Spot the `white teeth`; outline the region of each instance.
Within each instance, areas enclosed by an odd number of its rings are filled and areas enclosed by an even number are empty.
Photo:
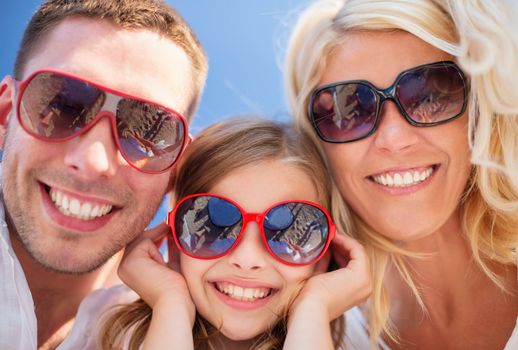
[[[61,205],[64,210],[68,210],[69,206],[69,198],[65,195],[63,195],[62,198],[62,203]]]
[[[72,199],[71,201],[70,199],[69,211],[73,214],[77,216],[79,215],[81,208],[80,202],[76,199]]]
[[[271,294],[271,288],[245,288],[225,282],[218,282],[214,284],[218,290],[233,299],[244,301],[254,301],[257,299],[261,299]]]
[[[108,214],[112,209],[112,205],[105,205],[89,202],[83,202],[76,198],[71,198],[65,193],[55,189],[51,188],[49,192],[51,198],[56,207],[62,214],[84,220],[90,220]]]
[[[415,185],[427,179],[433,172],[433,167],[430,167],[425,170],[421,172],[415,171],[407,171],[403,173],[396,173],[392,174],[392,175],[388,173],[380,175],[374,176],[371,178],[377,183],[389,187],[406,187]]]
[[[400,174],[396,173],[394,176],[394,182],[395,186],[400,187],[403,185],[403,178]]]

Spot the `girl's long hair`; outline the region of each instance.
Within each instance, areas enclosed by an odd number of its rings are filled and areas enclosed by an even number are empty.
[[[312,179],[322,205],[329,210],[331,197],[328,175],[324,162],[318,151],[305,133],[298,133],[292,126],[256,117],[242,117],[222,121],[202,131],[189,146],[175,174],[173,201],[191,194],[209,191],[219,181],[232,171],[245,166],[268,160],[279,160],[303,171]],[[143,342],[152,317],[152,309],[141,299],[133,303],[116,307],[104,322],[101,328],[99,341],[102,349],[121,349],[138,350]],[[279,320],[273,327],[257,337],[252,349],[259,350],[281,349],[285,339],[290,305],[299,293],[294,293],[279,314]],[[197,314],[193,330],[195,349],[218,349],[214,335],[219,334],[219,330]],[[341,317],[331,323],[335,348],[341,349],[345,331],[345,320]]]

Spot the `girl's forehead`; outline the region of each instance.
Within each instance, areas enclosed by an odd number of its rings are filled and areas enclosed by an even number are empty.
[[[277,159],[262,161],[235,169],[227,174],[213,185],[210,192],[230,199],[238,203],[246,212],[261,212],[278,202],[297,199],[315,202],[319,202],[318,192],[314,182],[307,172],[292,164]]]

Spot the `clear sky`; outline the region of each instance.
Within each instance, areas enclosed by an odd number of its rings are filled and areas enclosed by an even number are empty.
[[[289,119],[283,92],[281,66],[282,48],[285,44],[289,29],[288,23],[293,20],[295,10],[308,1],[291,0],[168,0],[193,27],[209,56],[210,63],[209,76],[201,104],[190,131],[195,134],[204,127],[224,117],[239,114],[257,114],[281,120]],[[12,73],[14,58],[25,27],[32,14],[42,1],[39,0],[3,0],[0,24],[0,77]]]
[[[308,2],[305,0],[166,0],[180,12],[188,23],[193,27],[209,56],[209,75],[202,101],[190,130],[193,135],[205,127],[225,117],[241,114],[255,114],[279,120],[290,120],[284,98],[281,67],[282,56],[289,30],[299,8]],[[25,27],[41,0],[2,0],[2,8],[0,18],[0,77],[12,73],[15,55]],[[151,226],[165,216],[165,206],[163,206]]]

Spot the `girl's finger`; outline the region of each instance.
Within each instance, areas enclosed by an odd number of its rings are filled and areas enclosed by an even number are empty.
[[[161,222],[156,226],[152,228],[145,230],[143,236],[145,238],[147,238],[154,242],[157,247],[161,247],[160,246],[163,242],[163,241],[167,236],[170,231],[170,229],[169,225],[164,222]]]
[[[362,245],[352,238],[342,234],[337,234],[332,242],[333,255],[336,261],[341,268],[347,266],[353,268],[355,265],[362,264],[366,261],[366,255],[364,249]]]

